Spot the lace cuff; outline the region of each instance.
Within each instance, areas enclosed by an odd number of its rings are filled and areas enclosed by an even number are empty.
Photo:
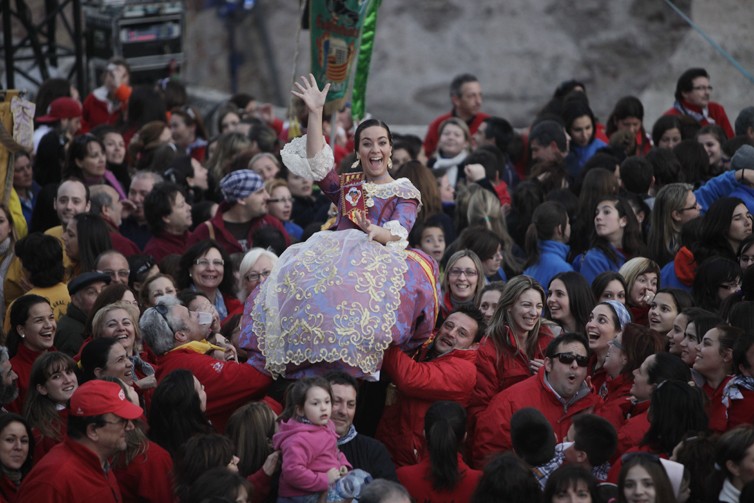
[[[325,142],[324,148],[312,158],[307,158],[306,145],[306,135],[295,138],[284,146],[281,152],[281,156],[284,164],[293,174],[316,181],[322,181],[334,165],[334,158],[332,148]]]
[[[390,232],[392,236],[398,236],[399,240],[395,241],[391,241],[386,244],[389,249],[404,250],[408,247],[408,231],[396,220],[392,220],[385,223],[382,227]]]

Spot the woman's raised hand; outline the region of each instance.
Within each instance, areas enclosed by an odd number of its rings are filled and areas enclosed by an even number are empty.
[[[322,109],[326,103],[326,99],[331,83],[327,83],[321,91],[318,87],[316,80],[310,72],[308,79],[304,76],[300,77],[301,83],[294,81],[294,89],[290,92],[304,101],[310,112],[315,112]]]

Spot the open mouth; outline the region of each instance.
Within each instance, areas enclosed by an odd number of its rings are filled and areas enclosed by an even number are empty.
[[[590,343],[594,343],[598,342],[600,338],[600,334],[596,332],[587,332],[587,336],[589,340]]]

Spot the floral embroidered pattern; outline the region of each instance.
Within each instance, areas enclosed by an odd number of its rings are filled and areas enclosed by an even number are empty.
[[[419,207],[421,207],[421,194],[407,178],[401,178],[385,184],[377,184],[369,182],[365,182],[364,186],[367,198],[366,203],[366,207],[374,207],[374,202],[373,198],[388,199],[392,197],[396,197],[404,199],[414,199],[419,201]]]

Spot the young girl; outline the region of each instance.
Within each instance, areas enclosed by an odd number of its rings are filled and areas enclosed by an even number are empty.
[[[334,424],[331,420],[332,402],[330,384],[324,379],[319,377],[299,379],[287,389],[285,410],[278,419],[280,423],[279,430],[273,437],[273,446],[275,450],[280,449],[282,458],[278,503],[311,503],[319,501],[320,493],[334,487],[335,482],[347,475],[351,465],[337,447],[337,435]],[[331,501],[329,493],[327,501]],[[357,475],[358,470],[352,474]]]

